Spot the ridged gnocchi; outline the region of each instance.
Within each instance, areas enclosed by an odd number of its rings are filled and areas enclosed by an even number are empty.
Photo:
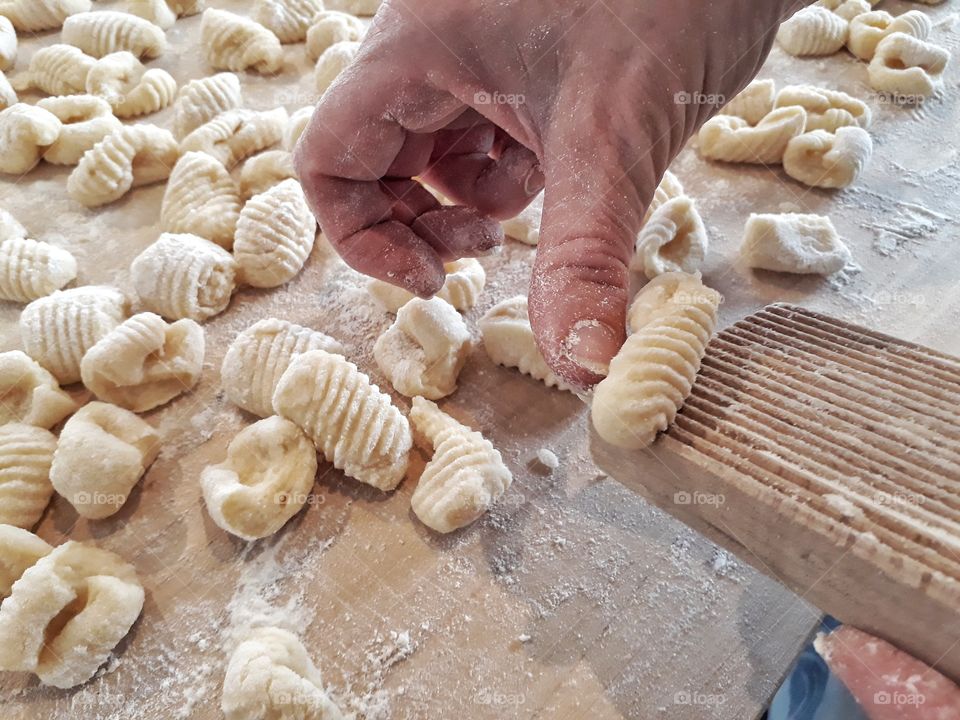
[[[239,78],[233,73],[226,72],[190,81],[180,89],[174,107],[174,131],[177,138],[182,139],[198,128],[222,113],[240,107],[243,101]]]
[[[201,27],[201,38],[207,61],[215,69],[239,72],[247,69],[266,74],[278,72],[283,65],[283,51],[280,41],[276,35],[262,25],[248,18],[222,10],[210,8],[203,12]]]
[[[365,24],[353,15],[333,10],[329,10],[316,14],[306,34],[306,48],[308,57],[315,62],[329,47],[340,42],[358,42],[362,40],[366,32]]]
[[[411,499],[412,510],[422,522],[437,532],[448,533],[475,522],[510,488],[512,477],[500,454],[483,435],[464,426],[442,411],[433,402],[417,396],[413,400],[410,419],[419,436],[423,437],[425,446],[433,451],[432,457],[425,467]]]
[[[40,107],[19,103],[0,112],[0,172],[8,174],[21,175],[27,173],[37,165],[45,152],[60,136],[62,123],[56,116]]]
[[[106,100],[117,117],[130,118],[156,113],[173,103],[177,92],[177,82],[166,70],[158,68],[147,69],[136,56],[126,51],[108,54],[96,62],[88,74],[86,82],[86,92]]]
[[[316,63],[314,73],[315,85],[318,92],[322,94],[333,84],[336,79],[354,60],[359,50],[360,43],[353,41],[342,41],[333,44],[323,51]]]
[[[168,30],[176,24],[177,14],[165,0],[126,0],[124,11],[148,21],[164,30]]]
[[[292,43],[303,42],[313,19],[318,13],[324,10],[323,0],[255,0],[253,10],[253,18],[276,35],[281,43]]]
[[[235,181],[220,162],[212,156],[201,152],[187,152],[181,156],[174,167],[167,184],[161,206],[160,227],[166,233],[188,233],[207,239],[226,249],[232,249],[241,209],[241,201]]]
[[[851,22],[847,46],[851,53],[862,60],[869,62],[874,58],[878,46],[885,38],[894,33],[899,32],[909,35],[919,40],[927,40],[932,30],[932,22],[925,12],[909,11],[897,17],[885,11],[873,11],[856,16]]]
[[[92,6],[90,0],[4,0],[0,5],[0,12],[9,19],[16,30],[24,32],[36,32],[60,28],[64,24],[65,19],[75,14],[89,12]]]
[[[358,16],[372,16],[376,13],[383,0],[326,0],[326,5],[329,9],[343,12]]]
[[[31,58],[26,76],[23,80],[24,89],[31,87],[53,96],[85,93],[87,75],[97,60],[72,45],[58,43],[38,49]]]
[[[313,248],[317,231],[316,221],[309,207],[299,182],[292,180],[286,180],[249,200],[241,212],[237,225],[234,246],[234,254],[243,282],[256,287],[276,287],[294,278],[303,267]]]
[[[0,523],[30,529],[39,521],[53,493],[53,487],[50,481],[50,470],[58,439],[48,430],[27,424],[10,423],[0,426]]]
[[[300,138],[305,131],[312,117],[315,108],[312,106],[307,106],[299,109],[291,114],[282,139],[283,147],[287,152],[293,152]]]
[[[322,350],[334,354],[344,354],[344,348],[337,340],[321,332],[275,318],[259,321],[237,335],[225,354],[220,373],[222,386],[228,398],[241,408],[261,417],[271,416],[274,412],[272,398],[281,377],[296,356],[312,350]]]
[[[43,158],[47,162],[60,165],[77,165],[85,153],[106,137],[122,127],[120,120],[115,117],[109,104],[103,99],[89,95],[69,95],[65,96],[44,98],[37,102],[37,107],[44,109],[56,116],[62,124],[61,131],[56,141],[45,150]]]
[[[806,85],[784,87],[776,96],[776,108],[793,106],[802,107],[807,113],[805,132],[822,129],[832,133],[841,127],[852,126],[868,129],[872,121],[872,112],[866,103],[843,92]]]
[[[35,564],[38,560],[51,552],[53,548],[44,541],[29,531],[12,525],[0,524],[0,600],[5,600],[10,594],[14,583],[22,576],[26,569]]]
[[[777,164],[781,162],[789,142],[803,132],[806,124],[806,111],[800,107],[793,106],[777,109],[768,114],[756,125],[751,127],[745,119],[731,115],[718,115],[703,125],[698,136],[700,153],[704,158],[718,161],[742,163]]]
[[[51,428],[77,409],[77,403],[61,388],[53,375],[20,350],[0,353],[0,426],[10,423],[21,423],[47,429]]]
[[[841,127],[834,133],[818,130],[801,135],[790,142],[783,158],[783,170],[791,177],[809,186],[825,188],[843,188],[852,185],[862,173],[872,155],[873,145],[870,135],[859,127]]]
[[[206,152],[220,161],[227,169],[231,169],[242,160],[279,142],[282,138],[289,116],[283,107],[268,111],[256,111],[244,109],[229,110],[220,114],[210,121],[194,130],[180,142],[180,153],[194,151]]]
[[[787,53],[797,56],[819,56],[837,53],[846,44],[849,28],[849,22],[839,15],[819,6],[813,5],[801,9],[781,25],[777,34],[777,40]]]
[[[81,361],[81,378],[85,386],[100,399],[137,413],[145,412],[162,405],[193,388],[200,378],[205,351],[204,331],[194,320],[182,319],[168,325],[160,316],[149,312],[133,315],[108,333],[86,352]]]
[[[230,442],[225,462],[204,468],[200,478],[204,498],[209,515],[220,528],[245,540],[256,540],[274,534],[304,507],[314,482],[318,464],[316,450],[313,444],[296,424],[281,417],[274,416],[259,421],[243,430]]]
[[[247,160],[242,167],[240,177],[240,193],[242,198],[247,199],[265,192],[284,181],[297,178],[291,153],[285,150],[269,150],[255,155]]]
[[[750,126],[755,126],[773,110],[776,96],[776,86],[774,80],[766,79],[764,80],[754,80],[719,111],[719,114],[740,117]]]
[[[657,206],[638,235],[635,253],[631,268],[642,271],[649,279],[667,272],[683,271],[688,272],[699,270],[706,257],[709,241],[706,229],[693,200],[687,196],[680,195]]]
[[[103,10],[72,15],[64,21],[61,36],[63,42],[76,47],[96,58],[120,51],[127,51],[140,58],[157,58],[165,52],[167,44],[163,29],[140,17],[126,12]]]
[[[133,283],[143,308],[173,320],[187,318],[201,322],[222,312],[228,305],[235,289],[236,262],[231,254],[212,242],[191,234],[163,233],[160,238],[135,258],[131,266]]]
[[[21,302],[28,302],[49,295],[62,288],[77,277],[77,264],[75,258],[68,251],[45,242],[24,238],[12,238],[0,243],[0,299]]]
[[[392,490],[401,482],[408,468],[412,437],[407,419],[392,403],[389,396],[379,390],[356,366],[340,356],[320,350],[313,350],[295,357],[279,381],[272,401],[275,411],[304,430],[327,460],[351,477],[384,491]]]
[[[12,68],[15,63],[18,50],[18,40],[16,31],[10,19],[3,15],[0,15],[0,71],[6,71]]]
[[[18,95],[3,72],[0,70],[0,111],[19,103]]]
[[[950,52],[944,48],[916,38],[903,32],[895,32],[880,42],[868,68],[869,82],[874,89],[898,96],[905,96],[911,99],[922,99],[933,95],[943,87],[943,75],[950,58]]]
[[[50,478],[56,492],[71,504],[80,516],[90,519],[103,519],[116,513],[126,502],[132,490],[158,455],[160,447],[159,434],[146,422],[132,412],[111,404],[95,401],[84,406],[69,419],[62,429],[50,472]]]
[[[482,265],[474,258],[465,258],[445,264],[447,275],[445,282],[436,296],[449,303],[457,310],[463,312],[475,306],[485,285],[486,275]],[[372,280],[368,285],[368,291],[388,312],[395,313],[415,296],[407,290],[379,280]]]
[[[457,379],[470,351],[471,335],[463,319],[452,306],[437,297],[427,300],[415,298],[398,310],[395,322],[376,341],[373,352],[377,364],[396,390],[407,397],[421,396],[431,399],[439,399],[456,391]]]
[[[520,214],[508,220],[501,222],[504,234],[528,245],[535,246],[539,243],[543,209],[544,193],[540,192]]]

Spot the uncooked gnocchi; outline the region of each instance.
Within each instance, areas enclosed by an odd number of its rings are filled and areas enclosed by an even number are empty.
[[[801,106],[807,113],[805,131],[822,130],[834,132],[841,127],[853,126],[868,129],[872,121],[872,114],[868,104],[846,93],[807,85],[786,86],[776,95],[776,107]]]
[[[229,444],[226,461],[204,468],[200,478],[204,499],[210,516],[220,528],[245,540],[252,541],[274,534],[304,507],[313,484],[318,464],[316,449],[313,444],[296,424],[281,417],[274,416],[259,421],[240,432]]]
[[[67,192],[72,199],[88,207],[98,207],[118,200],[133,188],[166,180],[179,155],[176,140],[168,130],[149,124],[125,125],[106,137],[85,154],[69,177],[67,183]]]
[[[893,33],[901,32],[920,40],[927,40],[932,30],[932,22],[925,13],[918,11],[910,11],[896,17],[885,11],[873,11],[858,16],[851,21],[848,48],[856,57],[868,62],[872,60],[881,41]]]
[[[411,499],[412,510],[422,522],[437,532],[448,533],[475,522],[510,488],[512,477],[500,454],[483,435],[461,424],[442,411],[431,401],[416,396],[413,400],[410,419],[419,436],[423,437],[428,448],[433,451],[432,457],[425,467]]]
[[[202,371],[205,348],[204,330],[195,322],[189,319],[179,320],[169,325],[160,317],[152,313],[141,313],[129,318],[104,336],[83,356],[81,363],[81,378],[85,386],[100,399],[138,413],[153,409],[192,389],[199,379]]]
[[[0,670],[34,672],[43,684],[63,689],[74,687],[90,679],[127,633],[140,614],[144,600],[144,591],[132,566],[113,553],[88,544],[68,541],[38,559],[16,578],[10,595],[0,607]],[[6,546],[0,546],[0,556],[9,552]],[[0,535],[0,544],[8,538]],[[23,541],[13,540],[22,547]]]
[[[376,13],[383,0],[326,0],[326,5],[329,9],[343,12],[358,16],[371,16]]]
[[[236,263],[231,254],[214,243],[194,235],[165,233],[136,257],[131,266],[133,283],[143,307],[171,320],[187,318],[201,322],[224,311],[229,303],[235,288]]]
[[[655,209],[638,235],[632,269],[641,270],[649,279],[667,272],[683,271],[692,272],[699,270],[706,257],[709,242],[707,232],[696,206],[691,198],[682,195],[665,202]]]
[[[91,8],[91,0],[3,0],[0,4],[0,12],[11,21],[16,30],[24,32],[36,32],[60,28],[63,24],[65,19],[75,14],[89,12]]]
[[[22,224],[11,214],[7,211],[0,208],[0,242],[13,238],[22,238],[26,237],[28,233]]]
[[[646,211],[645,216],[643,221],[644,225],[649,221],[654,212],[671,200],[685,197],[685,193],[682,185],[678,178],[671,171],[667,170],[664,174]]]
[[[521,372],[543,382],[546,386],[564,390],[573,390],[548,367],[536,344],[528,313],[527,296],[517,296],[498,303],[485,313],[479,322],[479,327],[486,352],[495,363],[510,368],[517,368]]]
[[[773,109],[776,96],[776,88],[774,80],[766,79],[753,81],[720,110],[718,114],[737,116],[746,121],[748,125],[752,126],[756,125],[768,115]]]
[[[268,717],[272,720],[344,720],[342,713],[326,692],[321,675],[310,659],[300,641],[291,632],[275,627],[261,627],[252,631],[247,639],[238,645],[231,655],[224,680],[221,705],[226,720],[257,720]]]
[[[839,15],[819,6],[814,5],[803,8],[782,24],[777,32],[777,40],[787,53],[797,56],[820,56],[836,53],[843,47],[847,40],[849,28],[849,22]]]
[[[275,287],[289,281],[298,274],[312,251],[317,231],[316,221],[307,203],[299,181],[286,180],[249,200],[241,212],[237,225],[234,246],[234,253],[242,282],[257,287]]]
[[[260,153],[248,159],[244,164],[241,170],[240,181],[240,193],[242,198],[247,199],[265,192],[284,181],[297,178],[291,153],[285,150],[273,150]]]
[[[279,319],[271,318],[259,321],[237,335],[225,355],[221,369],[221,384],[228,398],[241,408],[261,417],[266,417],[274,413],[272,398],[280,379],[294,357],[312,350],[323,350],[335,354],[344,354],[344,349],[338,341],[324,333]]]
[[[389,395],[382,392],[356,366],[340,356],[320,350],[313,350],[295,357],[279,381],[273,400],[273,407],[279,415],[292,421],[304,430],[327,460],[351,477],[384,491],[392,490],[401,482],[408,468],[412,437],[407,419],[392,403]]]
[[[20,316],[19,325],[21,339],[26,353],[54,375],[60,383],[69,384],[80,380],[80,364],[83,354],[108,332],[125,319],[129,302],[118,289],[102,286],[84,286],[56,292],[32,302],[25,307]]]
[[[53,96],[85,93],[87,75],[97,60],[77,48],[66,44],[54,44],[37,50],[31,58],[27,74],[23,81],[25,88],[31,87]]]
[[[358,42],[362,40],[366,32],[364,24],[357,18],[350,14],[332,10],[327,10],[316,15],[306,33],[306,48],[308,57],[315,62],[331,46],[340,42]]]
[[[843,188],[852,185],[863,171],[872,155],[873,145],[870,135],[859,127],[841,127],[834,133],[821,130],[805,133],[792,140],[788,146],[783,158],[784,171],[791,177],[810,186],[825,188]]]
[[[314,70],[315,85],[318,92],[322,94],[332,85],[337,78],[354,60],[359,50],[360,43],[353,41],[340,41],[325,49],[318,59]]]
[[[177,14],[165,0],[126,0],[123,10],[148,21],[164,30],[168,30],[176,24]]]
[[[222,10],[211,8],[203,12],[201,27],[201,42],[206,54],[206,59],[214,69],[227,70],[238,72],[250,69],[260,73],[276,73],[281,69],[283,62],[283,52],[280,41],[276,35],[262,25],[248,18]]]
[[[292,113],[289,120],[283,136],[283,148],[292,154],[300,138],[305,131],[312,117],[314,110],[314,106],[307,106],[299,109]]]
[[[98,60],[87,75],[86,92],[107,100],[116,116],[123,118],[137,117],[158,112],[173,103],[177,90],[177,82],[166,70],[158,68],[147,69],[135,55],[125,50],[109,54]]]
[[[3,110],[16,104],[19,100],[16,92],[3,72],[0,70],[0,110]]]
[[[238,108],[242,105],[242,96],[240,80],[234,73],[225,72],[190,81],[180,89],[174,107],[174,131],[177,138],[182,139],[223,112]]]
[[[439,298],[427,300],[415,298],[398,310],[395,322],[376,341],[373,352],[377,364],[396,390],[407,397],[423,396],[433,400],[441,398],[455,392],[457,379],[470,351],[471,335],[463,319],[453,307]]]
[[[253,10],[253,18],[276,35],[281,43],[292,43],[303,42],[306,38],[307,31],[314,17],[324,9],[323,0],[255,0]]]
[[[0,353],[0,426],[10,423],[21,423],[49,429],[76,410],[77,404],[59,385],[53,375],[20,350]]]
[[[124,12],[105,10],[72,15],[64,21],[61,36],[63,42],[76,47],[96,58],[120,51],[127,51],[141,58],[157,58],[165,52],[167,44],[163,29],[140,17]]]
[[[10,174],[21,175],[30,171],[38,164],[44,153],[60,136],[62,124],[56,116],[40,107],[19,103],[0,112],[0,172]]]
[[[464,258],[444,265],[447,275],[445,282],[436,296],[452,305],[457,310],[463,312],[475,306],[485,285],[486,275],[482,265],[475,258]],[[415,296],[407,290],[379,280],[372,280],[368,285],[368,291],[388,312],[395,313]]]
[[[279,142],[282,138],[289,116],[283,107],[272,110],[260,112],[246,109],[237,109],[224,112],[193,131],[180,142],[180,153],[195,151],[206,152],[219,160],[227,169],[231,169],[238,163],[248,157]]]
[[[30,529],[39,521],[53,493],[53,487],[50,481],[50,470],[54,452],[57,446],[57,438],[49,430],[26,424],[10,423],[0,426],[0,523]]]
[[[943,87],[943,75],[950,58],[950,52],[944,48],[916,38],[902,32],[897,32],[888,36],[880,42],[868,69],[870,84],[874,89],[898,96],[905,96],[912,99],[922,99],[933,95]]]
[[[226,249],[233,248],[234,237],[241,210],[241,202],[236,183],[221,163],[213,156],[200,152],[186,152],[177,162],[172,171],[166,187],[161,207],[160,227],[164,232],[192,234],[209,240]]]
[[[870,11],[872,6],[867,0],[817,0],[816,5],[827,9],[845,20],[850,21],[859,16]]]
[[[61,289],[77,276],[77,264],[75,259],[68,251],[45,242],[24,238],[12,238],[0,243],[0,299],[27,302],[49,295]]]
[[[101,519],[113,515],[125,504],[131,491],[157,456],[160,448],[159,435],[149,424],[131,412],[117,406],[101,402],[91,402],[76,412],[63,427],[53,459],[50,478],[56,492],[67,500],[81,516],[90,519]]]
[[[842,240],[828,217],[810,214],[751,214],[747,222],[740,253],[748,267],[788,273],[827,275],[841,270],[851,259],[850,251]]]
[[[699,147],[701,155],[707,159],[728,162],[770,164],[780,163],[789,142],[803,132],[806,124],[806,111],[800,107],[792,106],[774,110],[763,118],[756,126],[752,126],[743,118],[731,115],[718,115],[704,124],[699,133]]]
[[[6,71],[12,68],[15,63],[18,49],[18,40],[16,32],[10,19],[3,15],[0,15],[0,71]]]
[[[629,325],[633,332],[610,364],[608,376],[596,386],[591,407],[593,425],[602,439],[616,446],[629,449],[640,449],[652,443],[658,433],[670,425],[691,391],[708,343],[715,329],[720,295],[701,283],[699,277],[682,273],[668,273],[655,278],[636,296],[629,313]]]
[[[535,246],[539,243],[543,209],[544,193],[540,192],[521,213],[514,217],[501,223],[504,234],[531,246]]]
[[[120,120],[115,117],[109,104],[103,99],[89,95],[68,95],[66,96],[44,98],[37,102],[37,106],[55,115],[62,123],[61,131],[56,141],[45,150],[43,159],[48,162],[61,165],[77,165],[85,153],[106,137],[122,127]]]
[[[29,531],[15,526],[0,524],[0,601],[5,600],[10,594],[14,583],[22,576],[26,569],[35,564],[38,560],[51,552],[53,548],[44,541]]]

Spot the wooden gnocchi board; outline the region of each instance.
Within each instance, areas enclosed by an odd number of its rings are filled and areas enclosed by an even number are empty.
[[[364,283],[320,243],[303,275],[277,291],[242,290],[226,313],[206,324],[208,351],[203,380],[195,391],[146,417],[165,437],[162,455],[119,515],[101,522],[80,521],[67,503],[55,499],[37,532],[48,541],[91,540],[133,561],[148,592],[144,614],[99,678],[72,692],[44,690],[26,675],[0,675],[5,718],[217,718],[226,647],[252,623],[274,622],[299,631],[341,703],[365,717],[576,718],[700,718],[709,699],[712,718],[758,717],[820,618],[808,601],[740,561],[614,481],[593,462],[584,404],[490,363],[478,346],[461,376],[461,388],[443,406],[482,431],[501,449],[516,478],[510,492],[484,522],[451,537],[438,537],[416,523],[409,509],[412,481],[387,496],[322,467],[310,506],[273,539],[250,545],[233,540],[211,523],[202,506],[197,476],[204,465],[220,459],[232,435],[251,422],[218,393],[218,366],[233,335],[260,318],[276,316],[323,330],[343,340],[349,356],[384,385],[369,351],[389,320],[364,293]],[[850,191],[830,195],[796,185],[775,169],[709,166],[687,148],[673,167],[700,205],[713,241],[704,279],[724,294],[724,326],[776,300],[798,303],[960,355],[957,220],[960,209],[956,75],[951,71],[947,98],[917,112],[875,104],[878,153],[862,182]],[[144,188],[95,213],[68,201],[64,187],[68,170],[44,166],[22,180],[0,179],[0,204],[22,220],[34,236],[68,248],[79,258],[81,284],[108,283],[130,290],[128,264],[156,235],[162,186]],[[736,248],[749,211],[802,210],[831,214],[862,269],[827,280],[751,272],[737,265]],[[242,77],[249,107],[295,109],[316,100],[303,46],[289,46],[285,70],[275,78]],[[866,96],[866,67],[846,56],[801,63],[776,51],[762,73],[783,83],[811,81]],[[489,278],[480,306],[466,315],[470,326],[492,303],[525,290],[533,250],[510,241],[501,253],[482,260]],[[199,18],[187,18],[167,33],[174,50],[155,62],[182,82],[208,72],[197,49]],[[18,348],[18,305],[0,305],[0,350]],[[653,459],[637,453],[616,466],[617,478],[634,480],[654,471]],[[32,52],[57,38],[50,34],[24,40],[16,68],[24,68]],[[535,459],[541,447],[556,452],[561,465],[552,473]],[[241,11],[249,5],[239,0],[211,0],[208,5]],[[952,16],[948,5],[930,10],[940,20]],[[147,120],[170,126],[169,110]],[[942,26],[935,35],[958,50]],[[897,12],[914,5],[890,1]]]

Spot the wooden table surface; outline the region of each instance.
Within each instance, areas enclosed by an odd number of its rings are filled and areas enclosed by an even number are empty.
[[[146,416],[163,434],[164,451],[121,512],[106,521],[85,521],[62,499],[54,499],[37,532],[48,541],[92,540],[134,562],[148,595],[143,615],[98,678],[70,692],[41,688],[34,678],[10,673],[0,676],[3,718],[217,718],[226,653],[253,624],[279,624],[299,632],[342,706],[366,718],[750,718],[760,714],[820,618],[817,609],[655,508],[598,470],[591,457],[586,408],[580,400],[493,365],[477,346],[445,408],[485,433],[503,452],[516,483],[488,517],[465,531],[441,538],[417,523],[408,507],[413,481],[385,496],[322,465],[311,504],[274,538],[246,545],[213,525],[203,507],[198,478],[203,465],[220,460],[231,437],[253,420],[221,397],[217,369],[234,334],[261,318],[277,316],[338,336],[352,358],[383,388],[386,384],[371,358],[372,343],[390,320],[365,293],[364,280],[341,263],[321,240],[304,273],[282,289],[239,291],[227,313],[205,324],[208,350],[203,380],[193,392]],[[956,73],[950,73],[945,97],[916,110],[885,106],[874,97],[876,158],[857,187],[837,194],[809,190],[771,169],[707,165],[688,147],[673,168],[699,203],[713,241],[704,279],[726,296],[721,319],[725,325],[774,300],[801,304],[960,355],[960,264]],[[129,262],[156,237],[162,185],[137,190],[113,206],[90,212],[65,197],[67,169],[43,166],[19,181],[0,179],[0,206],[16,214],[35,237],[69,248],[80,261],[78,284],[107,283],[129,290]],[[801,210],[829,213],[854,252],[858,268],[827,280],[750,272],[738,264],[736,251],[747,213]],[[810,81],[868,97],[865,66],[846,55],[801,62],[776,51],[762,74],[783,84]],[[278,78],[242,77],[249,107],[295,109],[316,100],[303,46],[286,46],[287,66]],[[480,306],[466,315],[472,327],[489,305],[524,290],[534,251],[511,240],[498,255],[482,259],[489,279]],[[168,33],[172,50],[156,62],[182,82],[207,72],[197,50],[199,18],[187,18]],[[19,348],[18,304],[0,303],[0,350]],[[956,19],[949,5],[928,10],[939,21],[934,37],[957,50],[950,28]],[[640,453],[619,471],[634,487],[656,455]],[[25,40],[16,69],[22,70],[36,47],[55,41],[56,33]],[[541,447],[557,453],[561,466],[551,472],[535,460]],[[211,1],[210,6],[240,9],[248,3]],[[167,111],[145,120],[169,126]],[[888,2],[895,13],[915,5]]]

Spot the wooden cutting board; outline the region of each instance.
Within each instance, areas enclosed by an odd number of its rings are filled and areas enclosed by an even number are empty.
[[[639,484],[654,503],[711,537],[831,615],[895,643],[955,679],[960,679],[960,359],[789,304],[772,305],[722,331],[710,344],[696,387],[675,423],[648,451],[657,460],[640,476],[631,457],[594,444],[599,465],[634,488]]]

